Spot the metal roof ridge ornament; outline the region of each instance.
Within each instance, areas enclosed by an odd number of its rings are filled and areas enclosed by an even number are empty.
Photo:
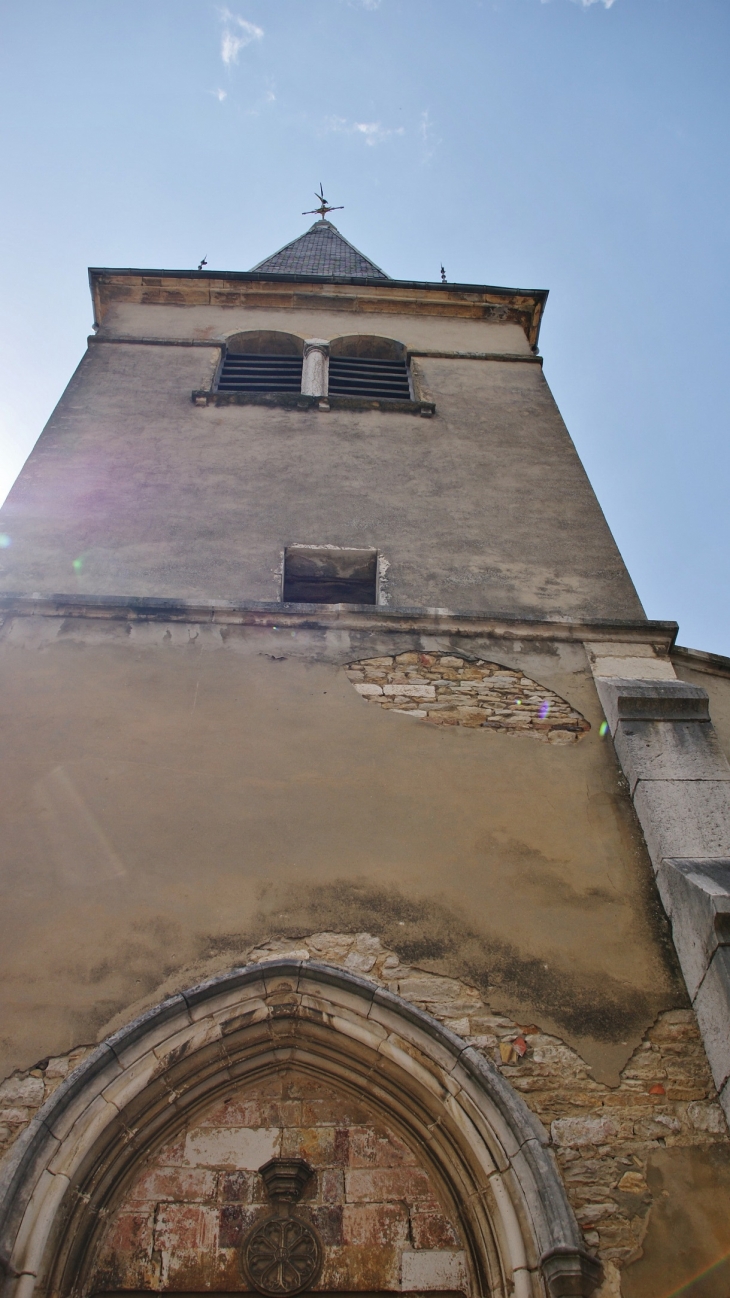
[[[320,182],[320,192],[315,191],[315,195],[320,201],[320,205],[317,209],[313,209],[302,213],[303,215],[318,214],[321,220],[325,221],[329,212],[336,210],[344,210],[344,205],[334,206],[329,205],[324,195],[322,182]]]

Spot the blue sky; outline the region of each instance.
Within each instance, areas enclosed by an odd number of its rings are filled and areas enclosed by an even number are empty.
[[[730,655],[728,507],[729,184],[730,6],[727,0],[228,0],[0,0],[0,83],[3,179],[0,321],[0,498],[8,490],[83,351],[91,323],[86,266],[194,267],[205,253],[212,268],[246,269],[305,229],[316,184],[346,209],[336,217],[342,232],[394,277],[437,280],[442,260],[450,280],[551,289],[541,342],[545,371],[650,617],[677,619],[680,643]]]

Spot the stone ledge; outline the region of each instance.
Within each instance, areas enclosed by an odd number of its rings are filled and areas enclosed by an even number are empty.
[[[98,334],[92,334],[87,337],[87,344],[118,344],[156,346],[202,347],[221,350],[227,346],[227,338],[222,337],[208,339],[117,335],[107,334],[100,330]],[[408,358],[422,358],[489,361],[501,363],[525,363],[543,367],[543,357],[538,354],[531,354],[433,349],[429,350],[408,348],[407,353]]]
[[[246,406],[250,405],[266,407],[305,410],[323,410],[378,411],[390,413],[402,413],[431,417],[437,412],[433,401],[422,401],[330,395],[324,396],[312,396],[297,392],[259,392],[194,390],[191,395],[192,403],[200,407]]]
[[[543,357],[536,354],[504,353],[449,350],[425,350],[408,348],[408,358],[471,360],[513,363],[526,363],[543,367]]]
[[[63,593],[35,594],[0,592],[0,618],[36,616],[134,621],[165,621],[201,624],[240,625],[281,628],[356,630],[360,629],[435,634],[487,635],[506,640],[530,640],[581,643],[592,638],[598,630],[604,638],[613,635],[623,643],[629,635],[639,643],[670,644],[676,632],[677,623],[642,620],[597,619],[590,621],[564,619],[552,620],[496,611],[478,612],[423,606],[320,604],[302,604],[267,601],[188,600],[153,596],[77,594]]]
[[[680,681],[623,679],[595,676],[595,683],[611,733],[615,734],[619,721],[709,721],[709,701],[707,692],[703,688]]]
[[[730,657],[725,656],[675,645],[671,652],[672,662],[676,661],[681,665],[706,674],[725,676],[730,676]]]
[[[87,337],[87,345],[104,344],[121,344],[132,345],[155,346],[198,347],[221,350],[225,345],[225,341],[216,339],[166,338],[122,336],[111,336],[100,332],[96,334],[92,334]]]

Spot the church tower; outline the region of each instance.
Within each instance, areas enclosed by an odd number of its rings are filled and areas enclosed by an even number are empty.
[[[730,731],[730,662],[675,647],[676,624],[648,620],[544,377],[538,342],[546,291],[393,279],[338,232],[324,199],[312,228],[248,272],[91,269],[94,328],[86,353],[0,513],[0,678],[4,916],[0,1105],[0,1258],[6,1298],[207,1294],[588,1298],[722,1298],[730,1283],[730,963]]]

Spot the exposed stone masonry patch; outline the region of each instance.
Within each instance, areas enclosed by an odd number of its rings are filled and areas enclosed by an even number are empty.
[[[518,1024],[506,1015],[494,1014],[474,986],[405,964],[374,935],[325,932],[295,940],[273,940],[240,957],[239,965],[286,956],[338,965],[370,979],[426,1011],[492,1060],[548,1129],[569,1197],[590,1249],[598,1253],[609,1275],[639,1257],[653,1202],[646,1175],[651,1152],[667,1147],[704,1148],[730,1143],[692,1010],[671,1010],[661,1014],[625,1066],[615,1090],[595,1080],[583,1059],[560,1039],[541,1030],[538,1024]],[[59,1083],[94,1047],[85,1046],[7,1079],[0,1087],[0,1150],[6,1151]]]
[[[561,697],[539,685],[519,671],[479,659],[470,661],[455,655],[432,653],[405,652],[394,656],[375,657],[350,663],[344,670],[356,691],[369,703],[439,725],[457,725],[495,730],[513,734],[528,734],[547,742],[563,744],[576,742],[590,727],[589,723]]]
[[[297,942],[273,941],[257,948],[247,959],[261,961],[284,955],[341,965],[376,982],[427,1012],[490,1057],[548,1129],[570,1200],[591,1251],[597,1252],[607,1272],[607,1296],[611,1291],[611,1274],[640,1257],[653,1200],[645,1177],[651,1152],[666,1147],[706,1147],[730,1142],[693,1011],[672,1009],[660,1015],[624,1067],[617,1089],[596,1081],[579,1054],[535,1024],[518,1024],[505,1015],[493,1014],[474,986],[406,965],[371,934],[320,933]]]
[[[76,1047],[66,1055],[43,1059],[32,1069],[15,1073],[0,1084],[0,1161],[43,1104],[66,1078],[97,1046],[94,1044]]]

